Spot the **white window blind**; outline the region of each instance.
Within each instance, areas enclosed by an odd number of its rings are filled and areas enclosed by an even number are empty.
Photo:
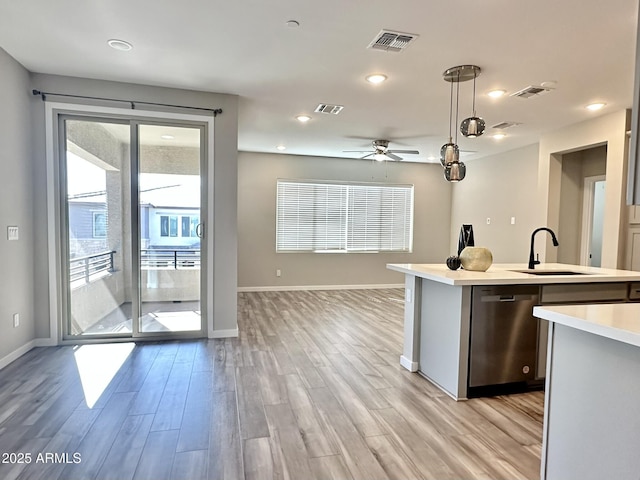
[[[276,250],[280,252],[294,251],[337,252],[361,251],[365,252],[386,251],[410,252],[412,248],[413,218],[413,185],[378,185],[278,180],[277,189]]]

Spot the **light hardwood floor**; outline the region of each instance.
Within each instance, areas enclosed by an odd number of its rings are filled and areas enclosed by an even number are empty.
[[[543,392],[455,402],[419,376],[399,367],[402,340],[402,290],[376,290],[239,293],[239,337],[234,339],[137,344],[94,405],[88,408],[76,365],[77,347],[36,348],[0,372],[0,452],[8,463],[0,463],[1,480],[149,479],[293,479],[365,479],[539,479],[543,401]],[[46,454],[67,454],[69,462],[79,453],[80,463],[61,463],[62,455],[45,464]],[[19,463],[11,454],[31,454],[31,463]],[[97,368],[94,380],[108,374],[108,369]],[[103,368],[115,360],[104,359]]]

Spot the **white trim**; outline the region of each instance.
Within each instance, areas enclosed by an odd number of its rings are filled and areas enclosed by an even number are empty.
[[[33,341],[35,342],[34,346],[37,347],[50,347],[59,346],[58,342],[54,339],[48,338],[37,338]]]
[[[227,338],[238,337],[239,335],[239,331],[236,327],[236,329],[216,330],[210,331],[208,337],[210,339],[223,338]]]
[[[49,340],[56,346],[62,342],[62,333],[58,323],[62,320],[58,302],[60,290],[58,271],[58,245],[59,239],[56,233],[56,206],[58,201],[56,197],[55,170],[55,163],[56,157],[54,137],[58,135],[56,118],[58,114],[83,114],[97,116],[112,115],[134,119],[150,119],[192,121],[206,124],[208,140],[207,169],[211,182],[213,177],[213,154],[214,118],[210,112],[199,114],[191,114],[109,107],[68,103],[45,101],[45,124],[47,187],[47,223],[49,271],[49,312],[50,334]],[[207,273],[209,278],[213,278],[213,232],[210,232],[210,248],[207,257]],[[204,334],[213,332],[213,302],[207,304],[206,314],[207,327]],[[213,209],[209,209],[205,220],[209,225],[213,225]],[[211,204],[213,197],[213,183],[208,187]],[[213,282],[207,286],[210,292],[213,288]],[[207,295],[207,302],[214,297]]]
[[[214,137],[215,129],[214,116],[207,128],[207,140],[206,145],[207,151],[205,154],[207,158],[206,165],[207,184],[206,201],[206,206],[207,218],[203,219],[201,215],[200,223],[204,223],[203,230],[204,239],[200,241],[206,243],[206,265],[207,267],[205,285],[205,302],[206,310],[204,310],[206,317],[206,335],[210,338],[216,338],[210,336],[215,334],[214,315],[214,291],[216,287],[215,283],[214,258],[214,250],[215,246],[214,237],[215,233],[214,228],[215,191],[214,172]],[[231,336],[237,336],[237,327],[236,334]]]
[[[37,346],[36,344],[36,340],[32,340],[10,353],[1,359],[0,360],[0,369],[4,368],[14,361],[16,360]]]
[[[543,410],[543,427],[542,438],[541,461],[540,480],[546,480],[547,476],[547,463],[549,435],[549,420],[551,396],[551,382],[553,370],[552,366],[554,353],[554,348],[555,322],[549,322],[548,338],[547,343],[547,357],[545,383],[545,388]]]
[[[400,358],[400,363],[403,367],[411,372],[415,372],[418,371],[419,364],[418,362],[414,362],[407,358],[403,355],[401,355]]]
[[[404,288],[404,284],[369,284],[367,285],[319,285],[297,286],[266,286],[244,287],[238,287],[238,292],[257,292],[280,291],[301,291],[324,290],[352,290],[381,289]]]
[[[589,255],[591,247],[591,237],[593,218],[595,187],[597,181],[606,181],[606,175],[599,175],[595,176],[584,177],[583,192],[582,224],[580,258],[581,265],[587,266],[591,266]]]

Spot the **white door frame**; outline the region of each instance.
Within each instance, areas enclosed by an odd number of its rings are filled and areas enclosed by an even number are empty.
[[[580,265],[589,266],[590,262],[589,256],[591,247],[591,236],[593,225],[594,197],[595,187],[596,182],[602,181],[606,181],[606,175],[584,177],[583,191],[582,224],[580,255]]]
[[[135,110],[131,109],[45,101],[45,128],[47,179],[47,218],[49,289],[49,339],[43,342],[43,346],[64,344],[62,324],[63,312],[60,300],[62,279],[60,273],[65,266],[60,263],[58,252],[60,251],[59,226],[60,213],[59,209],[57,180],[58,172],[57,162],[59,136],[58,119],[59,115],[88,115],[102,118],[112,116],[118,118],[169,120],[198,122],[206,124],[206,133],[207,141],[204,154],[206,159],[202,174],[206,176],[207,184],[212,188],[207,188],[206,199],[201,206],[206,213],[205,223],[212,226],[213,206],[213,144],[214,120],[213,116],[159,111]],[[209,336],[213,330],[213,228],[211,227],[206,238],[206,251],[210,252],[202,262],[202,266],[207,266],[201,298],[206,323],[203,326],[205,336]]]

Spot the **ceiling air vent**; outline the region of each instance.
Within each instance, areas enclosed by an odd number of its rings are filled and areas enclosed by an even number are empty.
[[[340,113],[344,107],[345,106],[339,105],[324,104],[320,104],[316,107],[315,112],[328,114],[332,114],[336,115]]]
[[[399,52],[405,49],[418,35],[391,31],[387,30],[382,30],[366,48],[369,48],[391,52]]]
[[[491,128],[496,129],[504,130],[505,129],[516,126],[520,125],[522,124],[518,122],[514,122],[504,121],[492,126]]]
[[[529,86],[525,88],[510,95],[511,97],[528,98],[535,96],[541,95],[548,92],[552,90],[551,88],[539,86]]]

